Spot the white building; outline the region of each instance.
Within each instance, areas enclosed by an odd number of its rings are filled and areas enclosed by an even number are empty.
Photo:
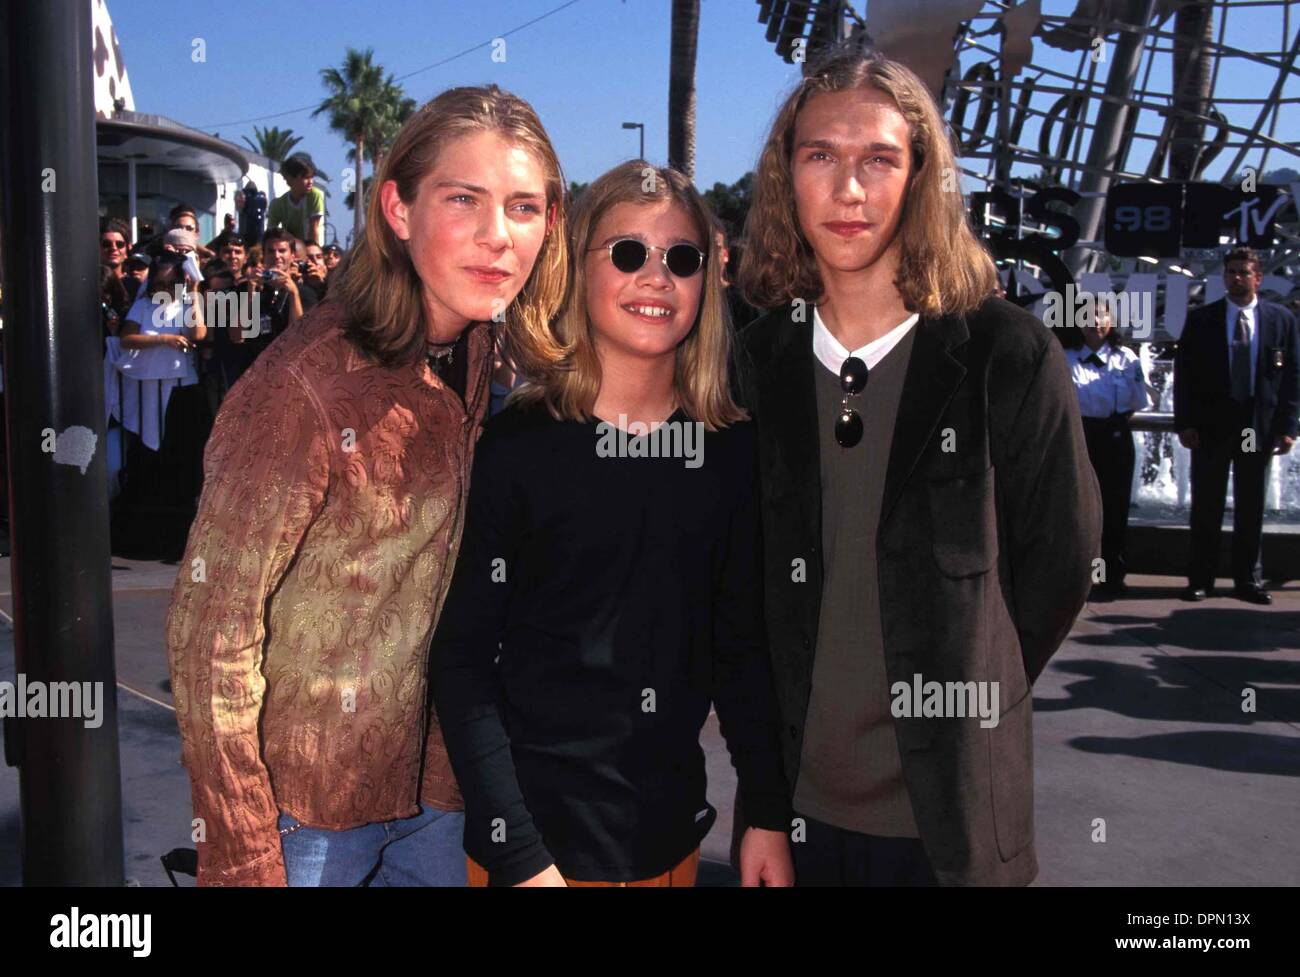
[[[157,233],[165,227],[168,212],[178,203],[187,203],[198,211],[200,241],[207,241],[219,234],[226,214],[236,214],[235,193],[251,179],[270,200],[288,191],[287,183],[275,172],[276,164],[265,157],[162,116],[137,112],[127,72],[105,0],[91,0],[94,44],[95,96],[100,216],[125,218],[132,227],[132,242]]]

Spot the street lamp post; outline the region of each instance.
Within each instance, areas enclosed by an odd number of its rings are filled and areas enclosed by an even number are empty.
[[[643,123],[633,122],[625,122],[621,124],[623,129],[635,129],[639,130],[640,147],[639,154],[640,159],[645,159],[645,150],[644,133],[645,127]]]

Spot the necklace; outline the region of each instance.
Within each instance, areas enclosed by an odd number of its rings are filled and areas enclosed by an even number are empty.
[[[442,344],[426,343],[426,358],[429,366],[436,376],[442,377],[445,370],[453,364],[456,342],[448,344]]]

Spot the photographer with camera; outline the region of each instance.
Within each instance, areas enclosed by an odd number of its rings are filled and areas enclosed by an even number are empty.
[[[205,280],[202,287],[205,303],[205,312],[209,314],[207,338],[200,344],[201,379],[211,416],[215,416],[227,392],[241,376],[245,366],[243,351],[239,347],[245,326],[252,332],[252,323],[245,320],[245,315],[252,311],[246,291],[238,284],[236,267],[218,260],[205,265]]]
[[[292,273],[295,269],[294,246],[295,238],[281,227],[266,231],[262,245],[262,259],[264,270],[257,274],[242,277],[238,283],[260,315],[255,334],[246,336],[241,330],[230,330],[229,340],[239,346],[240,374],[281,334],[318,303],[319,299],[310,286],[299,285]]]
[[[328,269],[326,263],[324,250],[318,244],[308,243],[305,248],[305,261],[303,267],[303,282],[309,286],[319,297],[323,301],[327,294],[327,287]]]
[[[169,212],[165,230],[153,237],[140,243],[137,247],[151,257],[156,257],[165,250],[177,250],[166,246],[169,234],[174,231],[180,231],[193,237],[189,248],[195,255],[197,260],[208,261],[216,256],[200,243],[198,237],[198,220],[196,210],[188,204],[182,203],[173,207]]]

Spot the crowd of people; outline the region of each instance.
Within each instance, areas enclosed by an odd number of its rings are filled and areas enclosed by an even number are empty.
[[[292,157],[281,167],[291,189],[274,201],[264,222],[255,207],[244,206],[239,216],[227,215],[222,232],[205,244],[200,241],[198,215],[192,206],[174,205],[160,234],[133,243],[127,221],[108,217],[100,228],[100,283],[106,405],[114,454],[110,466],[114,550],[122,555],[174,559],[181,553],[202,483],[202,455],[212,424],[227,393],[273,341],[328,296],[330,277],[344,256],[337,242],[322,246],[323,195],[312,187],[314,168],[300,157]],[[250,202],[259,191],[250,183],[242,194]]]

